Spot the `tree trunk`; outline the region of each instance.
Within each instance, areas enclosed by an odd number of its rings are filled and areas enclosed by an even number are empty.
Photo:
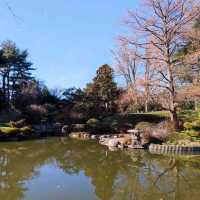
[[[177,113],[175,111],[171,111],[170,114],[170,120],[174,123],[176,123],[178,118],[177,117]]]
[[[105,110],[107,114],[108,112],[108,104],[109,103],[105,102]]]
[[[145,112],[147,113],[149,110],[149,88],[147,84],[146,83],[145,90]]]
[[[168,66],[169,82],[169,91],[170,97],[169,101],[170,107],[170,118],[173,123],[175,129],[178,129],[178,120],[176,108],[175,101],[175,96],[176,96],[174,83],[173,70],[172,71],[173,66],[170,60],[169,51],[168,53],[168,63],[167,61]]]
[[[10,109],[10,75],[8,71],[7,78],[7,101],[8,109]]]
[[[177,115],[176,108],[172,111],[170,111],[170,119],[173,124],[173,125],[175,129],[175,130],[179,129],[178,116]]]
[[[146,114],[149,110],[148,109],[148,99],[146,99],[145,102],[145,112]]]
[[[196,98],[194,101],[195,111],[198,111],[199,107],[198,109],[199,105],[199,102]]]
[[[4,74],[2,78],[2,83],[3,95],[4,103],[6,103],[6,78]]]
[[[146,112],[150,111],[148,110],[149,100],[149,82],[148,84],[149,80],[149,64],[150,66],[148,59],[145,66],[145,99],[146,97],[145,102],[145,112]]]

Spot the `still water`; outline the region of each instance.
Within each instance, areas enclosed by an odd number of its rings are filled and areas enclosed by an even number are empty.
[[[0,200],[163,200],[167,199],[172,200],[200,200],[200,157],[174,157],[157,155],[153,155],[144,151],[120,151],[112,152],[92,141],[81,141],[57,138],[46,139],[34,141],[20,142],[0,143]]]

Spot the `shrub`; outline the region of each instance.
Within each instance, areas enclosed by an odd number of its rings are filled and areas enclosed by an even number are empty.
[[[168,144],[173,144],[173,145],[177,144],[177,133],[175,133],[171,134],[168,138],[167,137],[165,143]]]
[[[199,134],[198,132],[194,130],[191,130],[189,131],[175,132],[167,138],[166,142],[167,144],[180,145],[187,145],[191,143],[192,142],[199,142]]]
[[[27,120],[33,123],[36,122],[37,122],[46,117],[48,113],[48,110],[44,107],[46,106],[40,105],[31,104],[31,105],[27,107],[25,112],[27,116]]]
[[[185,122],[184,124],[184,128],[186,128],[188,130],[193,128],[193,126],[191,122]]]
[[[141,134],[142,144],[144,145],[152,142],[153,143],[161,143],[167,140],[168,137],[174,132],[172,123],[168,121],[163,121],[156,125],[154,125],[150,123],[142,122],[135,126],[139,129],[142,129],[143,133]]]
[[[166,141],[167,144],[172,144],[174,145],[186,143],[186,141],[190,141],[190,136],[187,136],[189,135],[185,132],[178,132],[180,133],[175,132],[169,136]]]
[[[86,122],[87,126],[91,127],[95,127],[94,128],[98,126],[100,122],[98,119],[94,118],[91,118]]]
[[[171,121],[165,120],[167,121],[163,121],[159,123],[155,126],[156,129],[161,130],[165,130],[169,132],[170,133],[174,132],[175,131],[174,126],[174,125]]]
[[[194,120],[196,121],[192,122],[192,128],[196,129],[200,129],[200,120]]]
[[[199,118],[198,114],[199,116],[199,112],[192,110],[184,110],[178,113],[180,119],[184,120],[186,122],[193,122],[193,121],[198,119]]]
[[[200,129],[200,120],[199,119],[192,122],[186,122],[184,123],[184,127],[186,130],[190,130],[195,129],[196,130]]]
[[[180,133],[185,133],[187,136],[192,137],[198,137],[199,136],[199,132],[195,130],[186,130],[188,131],[183,131]]]
[[[102,127],[102,123],[100,123],[100,121],[98,119],[94,118],[91,118],[86,122],[87,128],[90,132],[98,133],[101,129]]]
[[[87,129],[92,133],[96,134],[103,133],[103,134],[106,133],[110,133],[114,131],[114,126],[117,126],[117,122],[114,122],[114,120],[111,122],[106,121],[108,120],[103,120],[101,121],[95,118],[92,118],[88,120],[87,123]]]
[[[118,121],[114,119],[110,124],[104,121],[103,126],[109,128],[111,130],[113,130],[117,131],[119,127]]]

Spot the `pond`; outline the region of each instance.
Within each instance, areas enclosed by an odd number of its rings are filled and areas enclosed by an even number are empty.
[[[52,138],[48,139],[20,142],[0,143],[0,199],[5,200],[97,200],[163,200],[168,199],[179,200],[200,200],[200,157],[197,156],[193,157],[174,157],[157,155],[153,155],[143,150],[108,151],[107,148],[98,144],[94,141],[81,141],[64,138]]]

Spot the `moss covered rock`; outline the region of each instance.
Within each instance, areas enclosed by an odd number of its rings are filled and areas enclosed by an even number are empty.
[[[5,138],[3,137],[10,138],[21,136],[24,136],[32,133],[32,129],[30,127],[26,126],[22,128],[6,127],[0,127],[0,137]]]

